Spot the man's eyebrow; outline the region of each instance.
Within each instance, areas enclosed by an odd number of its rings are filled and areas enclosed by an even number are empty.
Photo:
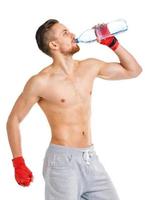
[[[63,32],[69,30],[65,28],[64,30],[63,28]]]

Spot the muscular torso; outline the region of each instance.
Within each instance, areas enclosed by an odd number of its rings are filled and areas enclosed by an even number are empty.
[[[41,73],[45,74],[45,79],[42,92],[41,97],[38,103],[41,108],[45,114],[48,120],[51,130],[52,134],[51,143],[74,147],[84,147],[88,146],[92,144],[91,139],[90,114],[91,116],[91,98],[94,76],[93,71],[89,69],[89,67],[78,62],[76,62],[75,69],[73,75],[69,76],[56,69],[52,67],[49,67]]]

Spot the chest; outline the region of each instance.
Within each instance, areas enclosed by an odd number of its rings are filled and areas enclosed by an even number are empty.
[[[89,77],[82,77],[77,76],[77,77],[70,78],[60,79],[57,78],[52,80],[51,83],[47,89],[45,89],[45,93],[43,93],[45,101],[46,99],[48,103],[63,106],[65,107],[70,106],[87,103],[90,99],[91,97],[93,84],[93,80]]]

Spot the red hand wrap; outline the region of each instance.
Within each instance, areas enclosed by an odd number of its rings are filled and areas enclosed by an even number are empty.
[[[112,49],[114,52],[116,50],[119,45],[119,43],[115,36],[112,36],[111,34],[111,36],[104,39],[100,41],[100,44],[106,45]]]
[[[13,159],[12,160],[15,171],[15,178],[18,184],[24,186],[28,186],[32,180],[33,178],[32,172],[29,170],[25,164],[25,162],[22,156],[18,157],[17,157]]]
[[[108,26],[107,28],[107,24],[102,24],[94,27],[96,35],[96,37],[97,35],[99,40],[100,40],[99,43],[105,45],[109,47],[114,51],[116,50],[119,44],[119,43],[116,37],[112,35],[111,34],[109,31]],[[103,38],[104,36],[104,39],[101,39],[101,37]],[[99,37],[100,35],[100,38]]]

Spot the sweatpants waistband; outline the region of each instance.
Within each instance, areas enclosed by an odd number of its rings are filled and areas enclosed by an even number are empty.
[[[48,149],[49,152],[58,153],[64,153],[79,154],[79,153],[82,154],[84,152],[95,152],[94,144],[89,145],[91,146],[85,147],[72,147],[60,145],[56,144],[50,143]]]

